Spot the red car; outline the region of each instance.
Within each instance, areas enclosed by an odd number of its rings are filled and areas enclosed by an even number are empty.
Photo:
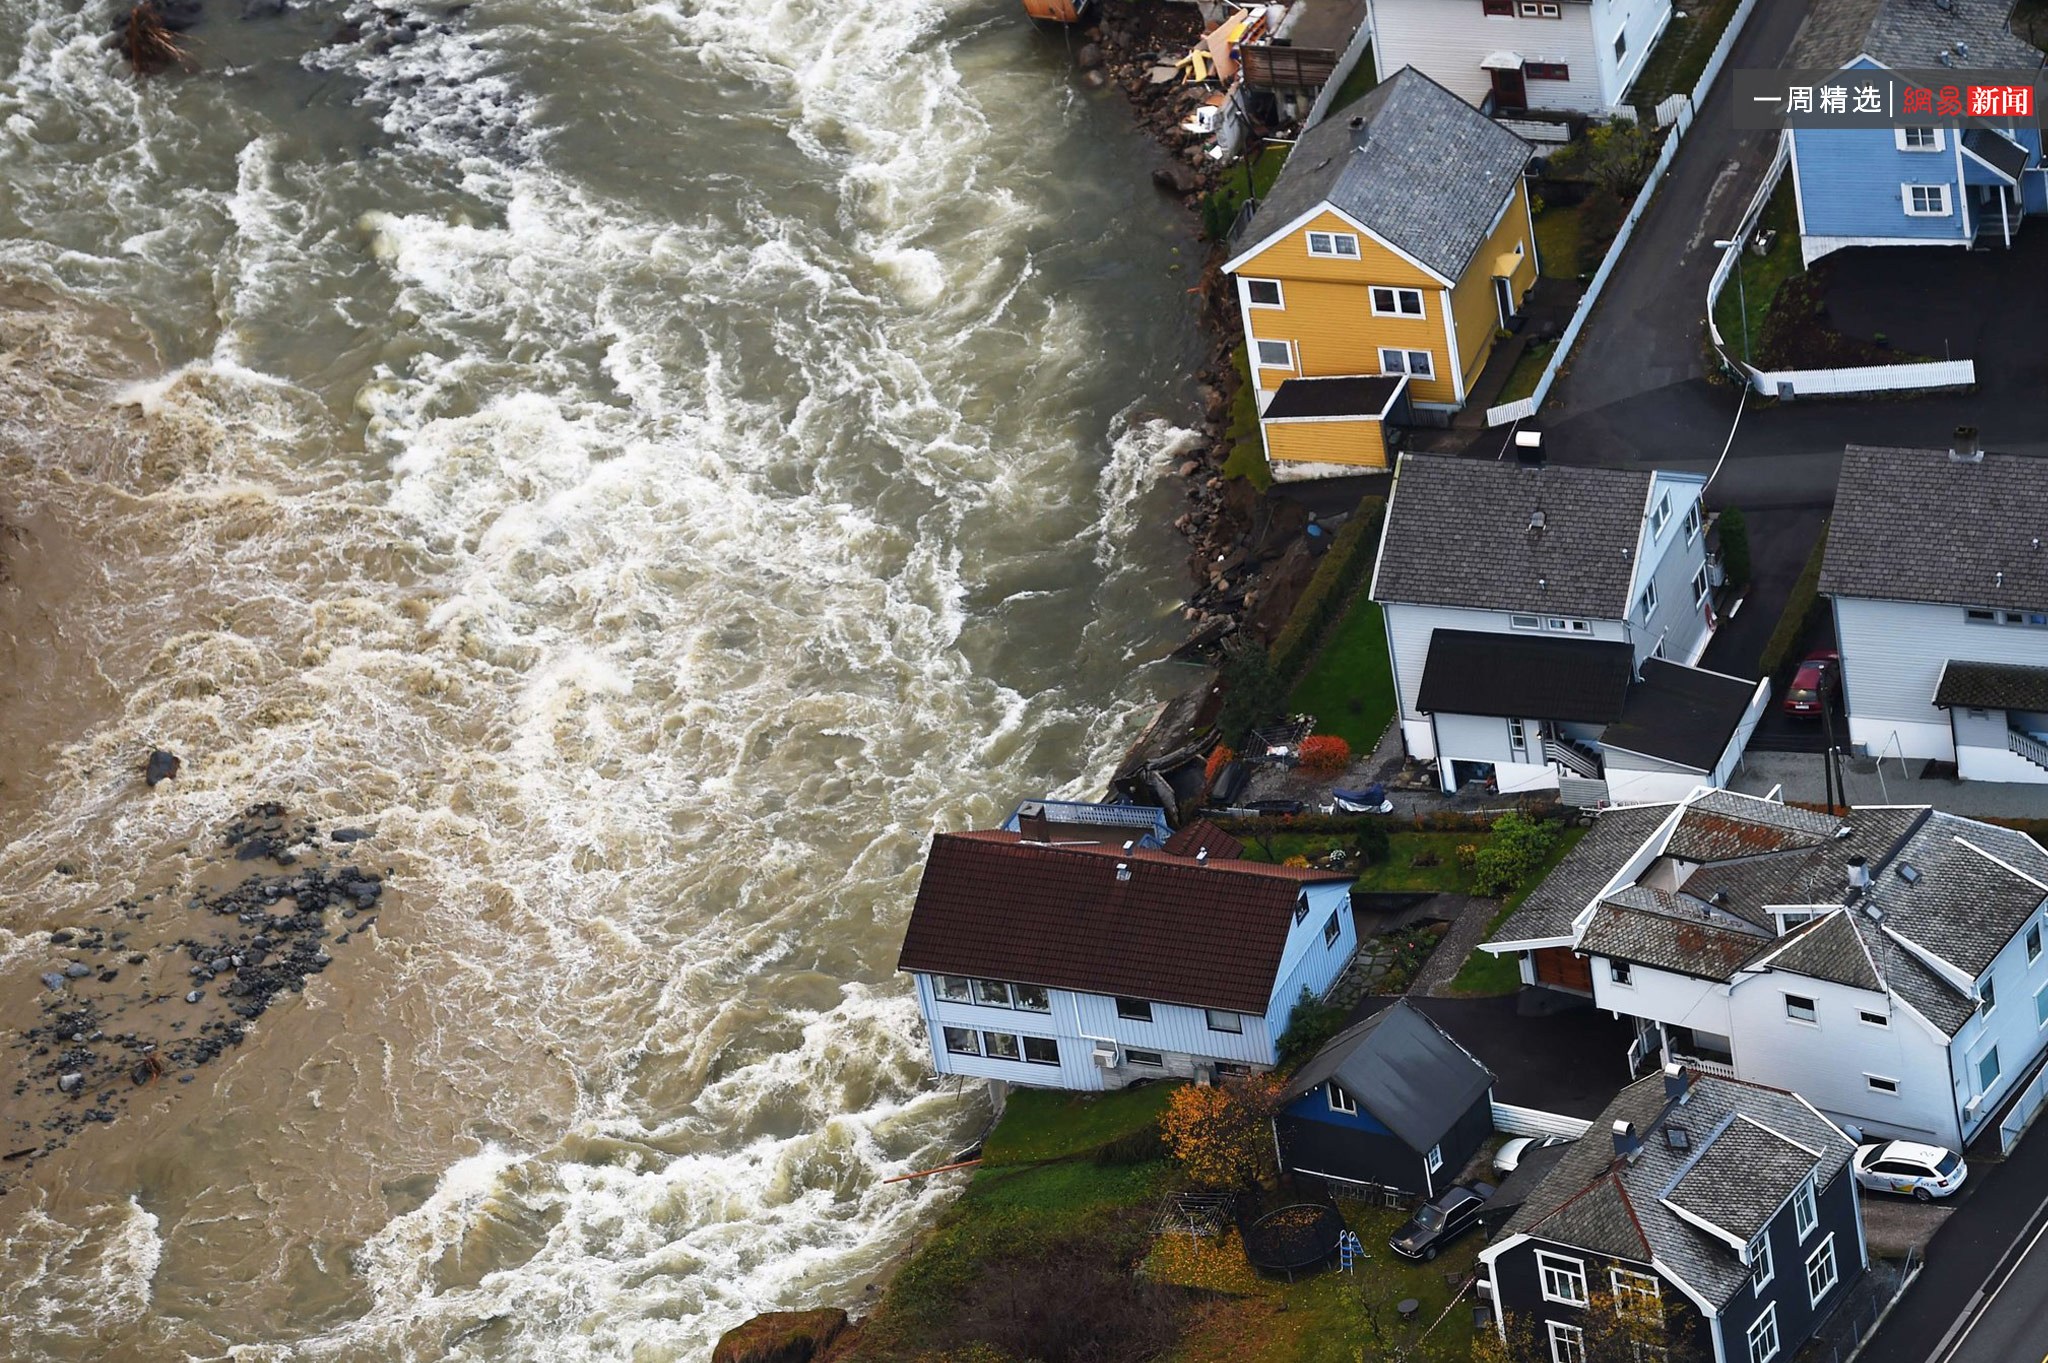
[[[1812,652],[1800,663],[1782,702],[1782,709],[1786,714],[1796,716],[1818,716],[1822,711],[1824,696],[1837,685],[1840,656],[1838,650],[1820,649]]]

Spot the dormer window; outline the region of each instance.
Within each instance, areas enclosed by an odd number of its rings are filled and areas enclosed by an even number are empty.
[[[1347,1115],[1356,1115],[1358,1110],[1356,1100],[1336,1083],[1332,1081],[1326,1085],[1330,1110]]]

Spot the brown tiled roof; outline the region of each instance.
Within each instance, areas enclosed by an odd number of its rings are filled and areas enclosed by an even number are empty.
[[[1165,841],[1164,850],[1172,855],[1190,858],[1195,857],[1198,851],[1206,850],[1210,859],[1234,860],[1241,856],[1244,843],[1207,819],[1197,819],[1174,833]]]
[[[1346,874],[1210,857],[1204,864],[1158,850],[1028,845],[1008,831],[939,834],[932,845],[897,967],[902,970],[988,977],[1082,991],[1262,1014],[1267,1010],[1297,900],[1306,885],[1349,881]],[[1129,865],[1130,879],[1118,880],[1118,863]]]

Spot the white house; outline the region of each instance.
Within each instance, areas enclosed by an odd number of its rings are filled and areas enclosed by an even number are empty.
[[[1017,1085],[1084,1090],[1114,1089],[1147,1077],[1203,1078],[1274,1065],[1280,1038],[1304,989],[1318,998],[1333,984],[1357,946],[1347,874],[1242,861],[1238,842],[1203,821],[1180,830],[1162,847],[1147,846],[1136,829],[1088,831],[1082,819],[1054,824],[1028,814],[1017,828],[938,835],[933,841],[897,967],[911,973],[937,1071]]]
[[[1951,450],[1850,447],[1845,452],[1819,588],[1832,599],[1851,743],[1873,756],[1953,762],[1961,779],[2048,783],[2048,548],[2048,460],[1985,452],[1966,433]]]
[[[1383,78],[1407,65],[1417,68],[1465,100],[1493,114],[1535,110],[1606,114],[1620,105],[1672,14],[1671,0],[1373,0],[1374,52]]]
[[[1411,758],[1435,762],[1446,792],[1490,775],[1501,792],[1558,789],[1576,803],[1678,798],[1700,784],[1725,783],[1768,701],[1769,686],[1693,667],[1715,627],[1700,475],[1520,464],[1410,455],[1399,461],[1371,595],[1383,608],[1404,744]]]
[[[2048,854],[2024,834],[1920,807],[1872,807],[1839,818],[1732,792],[1702,790],[1678,804],[1611,811],[1482,949],[1521,956],[1524,983],[1589,994],[1597,1005],[1637,1022],[1634,1062],[1656,1060],[1797,1091],[1830,1117],[1885,1134],[1961,1149],[2024,1084],[2048,1042],[2048,960],[2043,960],[2044,905],[2048,905]]]

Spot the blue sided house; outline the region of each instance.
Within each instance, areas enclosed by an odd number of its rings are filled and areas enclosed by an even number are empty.
[[[1927,125],[1880,129],[1796,129],[1785,132],[1797,201],[1803,261],[1807,264],[1844,247],[1929,245],[1994,248],[2010,246],[2025,216],[2048,212],[2048,166],[2043,165],[2040,129],[2020,124],[1960,127],[1955,119],[1931,119]],[[1970,72],[2039,70],[2044,53],[2010,31],[2008,0],[1838,0],[1814,10],[1785,64],[1787,69],[1853,73],[1859,70],[1955,70],[1957,87],[1968,86]]]
[[[1435,1023],[1403,999],[1335,1036],[1302,1066],[1282,1094],[1283,1107],[1273,1121],[1283,1168],[1340,1182],[1392,1188],[1406,1194],[1432,1196],[1448,1186],[1493,1131],[1491,1093],[1495,1076]]]

